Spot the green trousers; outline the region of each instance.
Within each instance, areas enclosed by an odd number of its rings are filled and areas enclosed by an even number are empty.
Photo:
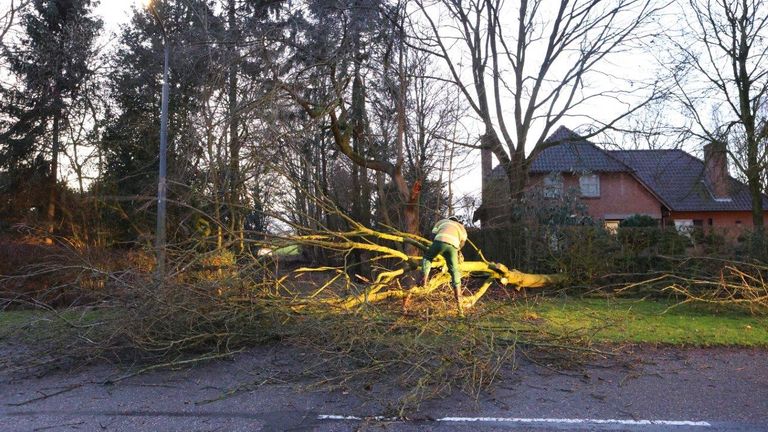
[[[451,274],[453,287],[458,289],[461,285],[461,274],[459,269],[458,250],[451,244],[440,241],[433,241],[430,247],[423,257],[422,268],[425,282],[428,278],[431,267],[431,261],[439,255],[443,256],[447,263],[448,269]]]

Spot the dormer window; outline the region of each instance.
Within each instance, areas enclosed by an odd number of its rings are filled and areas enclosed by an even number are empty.
[[[558,173],[552,173],[544,178],[543,184],[544,188],[543,192],[545,198],[556,199],[554,198],[559,198],[562,196],[563,186],[563,180],[562,176]]]
[[[579,180],[580,192],[582,197],[600,197],[600,189],[599,176],[596,174],[582,174]]]

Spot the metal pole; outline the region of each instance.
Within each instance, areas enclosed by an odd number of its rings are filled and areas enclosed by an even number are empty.
[[[167,39],[163,36],[164,52],[164,63],[161,108],[161,121],[160,138],[159,161],[159,173],[157,203],[157,217],[156,238],[157,260],[157,274],[161,287],[164,283],[165,275],[166,253],[166,211],[167,173],[167,139],[168,117],[169,79],[169,47]]]

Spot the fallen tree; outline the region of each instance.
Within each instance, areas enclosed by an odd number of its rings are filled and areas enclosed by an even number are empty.
[[[450,283],[446,261],[439,255],[432,265],[439,273],[432,276],[425,285],[418,285],[404,280],[410,273],[421,270],[422,255],[407,255],[408,245],[423,253],[429,248],[431,241],[420,236],[385,227],[386,231],[371,229],[345,216],[350,229],[345,231],[333,231],[327,230],[292,236],[284,239],[289,243],[303,247],[316,247],[346,255],[358,250],[367,254],[369,263],[377,264],[378,271],[373,281],[362,278],[364,286],[361,292],[338,298],[327,298],[320,301],[345,309],[351,309],[365,303],[374,303],[389,299],[401,299],[427,295]],[[471,308],[483,297],[495,282],[503,286],[511,285],[518,290],[525,288],[537,288],[566,281],[566,276],[562,274],[529,274],[485,259],[482,252],[478,250],[481,261],[462,261],[459,266],[463,278],[479,278],[484,280],[477,290],[469,295],[461,297],[460,304],[463,309]],[[314,298],[348,272],[344,265],[336,266],[303,267],[293,271],[294,276],[320,272],[332,274],[309,298]]]

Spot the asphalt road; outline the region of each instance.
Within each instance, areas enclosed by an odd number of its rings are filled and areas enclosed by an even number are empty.
[[[369,389],[313,389],[308,382],[281,382],[285,371],[304,361],[296,351],[275,347],[256,349],[228,361],[220,361],[184,370],[152,372],[108,385],[102,383],[125,372],[108,365],[85,367],[77,370],[53,372],[40,377],[0,372],[0,431],[401,431],[616,430],[639,431],[768,431],[768,351],[740,349],[668,349],[634,348],[625,357],[633,360],[628,365],[598,364],[564,374],[529,363],[503,371],[493,392],[476,398],[457,392],[447,398],[428,401],[408,420],[386,418],[393,400],[404,391],[386,382]]]

